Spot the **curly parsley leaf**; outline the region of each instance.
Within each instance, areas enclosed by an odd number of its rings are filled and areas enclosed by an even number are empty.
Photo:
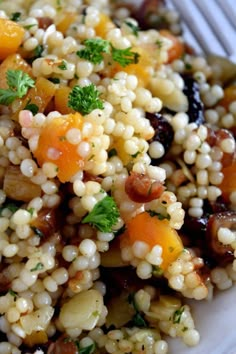
[[[112,226],[116,224],[118,220],[119,216],[119,211],[117,206],[113,198],[109,196],[106,196],[96,204],[95,205],[91,212],[82,220],[82,223],[88,223],[96,227],[99,231],[106,232],[110,232],[112,228]]]
[[[110,47],[109,41],[98,38],[94,38],[92,39],[88,39],[84,41],[85,48],[84,48],[80,50],[75,53],[81,58],[87,60],[93,63],[94,64],[100,64],[103,59],[103,53],[109,53]]]
[[[102,100],[99,99],[100,94],[95,85],[94,84],[90,84],[90,85],[84,87],[80,87],[79,85],[74,86],[72,90],[69,95],[68,102],[68,107],[70,107],[76,111],[80,112],[83,116],[84,115],[88,114],[95,109],[102,109],[104,108]]]
[[[112,46],[111,47],[111,52],[112,58],[114,61],[119,63],[122,67],[124,67],[130,64],[137,64],[139,60],[140,54],[136,52],[132,52],[131,49],[131,47],[124,49],[118,49]]]
[[[6,75],[7,83],[9,88],[7,89],[0,89],[0,104],[8,105],[12,103],[16,98],[21,98],[26,95],[27,92],[30,87],[34,87],[34,80],[26,73],[21,70],[11,70],[11,69],[7,71]]]

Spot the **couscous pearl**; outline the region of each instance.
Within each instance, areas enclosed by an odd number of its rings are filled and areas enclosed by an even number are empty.
[[[96,251],[96,245],[92,240],[88,239],[83,239],[79,246],[79,250],[83,256],[90,257],[94,256],[94,255]]]

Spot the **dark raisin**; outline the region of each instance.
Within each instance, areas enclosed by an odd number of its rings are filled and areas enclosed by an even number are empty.
[[[203,217],[197,218],[189,216],[186,212],[186,214],[183,226],[181,229],[181,233],[184,237],[185,245],[189,247],[197,247],[195,246],[202,248],[202,247],[205,243],[206,236],[206,232],[208,221],[208,216],[206,215],[201,216]]]
[[[206,238],[207,244],[206,242],[207,249],[209,253],[216,262],[220,265],[225,265],[233,261],[234,257],[234,252],[233,248],[229,245],[225,245],[221,243],[218,239],[218,230],[222,227],[228,228],[231,230],[235,230],[236,226],[236,212],[232,211],[227,211],[225,212],[216,213],[210,216],[207,226],[206,234]]]
[[[185,76],[184,79],[184,87],[183,91],[186,96],[187,96],[189,105],[188,111],[186,113],[188,114],[190,123],[194,122],[198,125],[200,125],[204,123],[203,107],[203,104],[201,100],[199,90],[199,86],[197,82],[191,77],[189,76]]]
[[[154,128],[155,132],[153,138],[149,140],[149,144],[154,141],[156,141],[160,142],[163,146],[165,150],[165,154],[168,151],[172,143],[174,136],[174,131],[171,125],[167,120],[165,117],[158,113],[146,113],[146,118],[149,119],[151,126]]]

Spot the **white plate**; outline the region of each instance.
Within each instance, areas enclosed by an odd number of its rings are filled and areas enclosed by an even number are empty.
[[[196,329],[200,332],[201,338],[199,345],[193,348],[187,347],[178,339],[174,339],[169,342],[169,353],[172,354],[236,354],[236,285],[230,289],[217,293],[212,301],[195,302],[191,302],[191,306],[192,312],[195,322]]]

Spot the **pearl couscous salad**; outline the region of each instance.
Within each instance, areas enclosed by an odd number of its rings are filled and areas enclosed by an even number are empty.
[[[1,0],[0,6],[0,354],[93,354],[168,354],[168,337],[178,337],[189,347],[198,345],[200,338],[188,300],[199,301],[217,296],[217,291],[230,288],[236,280],[236,166],[235,157],[236,105],[235,66],[225,58],[200,56],[183,40],[179,16],[162,1],[145,0],[140,3],[102,0]]]

